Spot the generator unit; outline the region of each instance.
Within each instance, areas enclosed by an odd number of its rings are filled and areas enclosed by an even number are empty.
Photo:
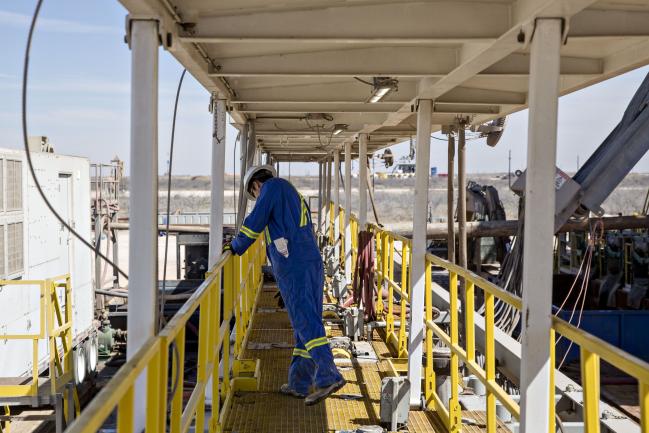
[[[86,373],[93,371],[97,364],[97,343],[94,325],[94,294],[92,276],[92,252],[79,242],[51,213],[40,196],[30,175],[23,151],[0,149],[0,279],[5,282],[0,288],[0,376],[14,382],[31,377],[37,369],[40,374],[47,369],[51,350],[47,338],[33,339],[2,339],[3,335],[33,335],[43,328],[42,318],[53,313],[52,305],[58,303],[61,308],[65,307],[66,296],[56,294],[57,299],[43,299],[40,286],[32,285],[7,284],[6,281],[45,280],[69,274],[72,308],[71,320],[74,370],[78,380],[82,380]],[[31,154],[37,177],[47,197],[66,222],[86,239],[91,240],[89,161],[85,158],[53,154],[50,147],[46,146]],[[4,404],[19,404],[21,400],[3,397],[0,391],[0,401]],[[29,404],[36,405],[50,402],[32,398]]]

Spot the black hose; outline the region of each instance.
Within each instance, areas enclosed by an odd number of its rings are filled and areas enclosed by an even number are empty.
[[[187,70],[183,69],[178,83],[174,106],[170,144],[170,151],[168,172],[167,181],[167,192],[166,215],[165,240],[163,267],[163,275],[162,288],[160,298],[160,305],[159,326],[161,330],[164,325],[164,315],[167,273],[168,249],[169,239],[170,217],[171,181],[172,183],[172,169],[174,150],[175,129],[176,123],[178,104],[181,87]]]
[[[96,249],[90,242],[85,239],[68,224],[54,208],[46,196],[36,176],[28,144],[27,121],[27,87],[28,79],[29,59],[33,35],[42,4],[44,0],[38,0],[32,18],[28,34],[28,38],[24,58],[24,66],[22,80],[22,125],[23,141],[26,158],[31,176],[38,192],[49,210],[62,225],[75,237],[84,245],[91,250],[103,260],[118,271],[124,277],[128,279],[128,275],[123,271],[105,255]]]

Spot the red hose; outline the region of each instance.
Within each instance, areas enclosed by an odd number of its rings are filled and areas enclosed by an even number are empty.
[[[358,236],[358,253],[354,273],[354,288],[353,297],[354,303],[359,304],[362,302],[367,320],[375,320],[376,316],[374,306],[374,252],[372,247],[373,233],[366,231],[361,231]]]

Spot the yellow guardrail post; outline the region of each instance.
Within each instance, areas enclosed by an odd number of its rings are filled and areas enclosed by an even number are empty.
[[[380,259],[377,267],[380,269],[379,276],[379,282],[377,286],[376,313],[377,320],[381,320],[384,316],[383,293],[384,289],[387,285],[388,271],[388,235],[377,230],[376,234],[376,238],[375,242],[377,251],[377,259]]]
[[[197,377],[197,384],[206,384],[208,375],[207,366],[208,368],[208,352],[210,328],[210,308],[211,302],[209,290],[207,295],[199,305],[199,335],[198,344]],[[197,432],[205,432],[205,393],[201,393],[196,411],[195,428]]]
[[[174,339],[174,350],[177,351],[174,355],[172,363],[172,377],[175,381],[172,385],[174,392],[172,398],[171,406],[170,433],[181,433],[181,425],[183,404],[184,384],[185,345],[185,328],[183,325]]]
[[[459,402],[459,360],[456,352],[451,350],[450,368],[451,380],[451,399],[449,403],[449,427],[450,433],[459,433],[461,430],[461,412]],[[458,275],[451,271],[449,281],[450,303],[449,307],[450,313],[450,330],[451,344],[454,348],[458,346],[459,329],[458,316]]]
[[[166,418],[166,410],[162,413],[160,403],[160,394],[166,392],[167,387],[160,389],[161,382],[160,381],[161,352],[157,351],[147,365],[147,387],[146,408],[147,414],[145,428],[146,432],[161,432],[161,424]]]
[[[495,341],[494,336],[495,326],[494,307],[495,303],[493,294],[485,291],[485,361],[486,379],[488,383],[495,384]],[[494,393],[487,387],[487,433],[496,433],[496,401]]]
[[[242,320],[241,315],[242,306],[241,293],[241,285],[243,279],[241,275],[242,262],[243,258],[242,256],[234,256],[234,272],[232,300],[234,305],[235,325],[235,332],[234,359],[237,359],[240,351],[243,334]]]
[[[220,312],[221,304],[221,283],[223,279],[223,269],[220,269],[210,285],[210,301],[211,305],[210,324],[210,339],[208,355],[209,359],[212,360],[212,369],[211,373],[212,383],[212,415],[208,429],[209,433],[215,433],[218,425],[220,405],[220,381],[219,377],[220,345],[220,322],[221,316]]]
[[[425,380],[424,394],[427,408],[432,399],[432,396],[435,391],[435,384],[436,380],[433,365],[433,333],[427,326],[425,329],[425,343],[426,357],[425,372],[424,376]],[[431,274],[431,264],[426,260],[425,269],[425,321],[428,322],[433,320],[433,312]]]
[[[410,267],[410,254],[409,256],[410,249],[408,244],[404,242],[402,245],[402,253],[401,286],[402,292],[400,299],[400,321],[398,341],[398,357],[403,358],[408,356],[407,347],[406,324],[406,312],[407,308],[406,299],[406,295],[410,293],[408,278],[408,271]]]
[[[233,295],[234,289],[237,283],[235,276],[235,268],[236,256],[231,256],[226,263],[223,270],[225,279],[224,283],[223,298],[223,320],[225,331],[222,336],[222,344],[223,388],[222,393],[223,397],[227,396],[230,389],[230,329],[229,322],[233,311]]]
[[[550,391],[549,395],[550,399],[549,404],[549,414],[548,418],[549,424],[549,433],[556,433],[556,425],[555,419],[556,413],[555,390],[555,375],[556,361],[555,338],[555,331],[552,327],[550,330],[550,362],[549,387]]]
[[[391,337],[390,335],[394,334],[394,289],[392,284],[388,284],[388,311],[386,319],[386,339]],[[394,281],[394,244],[392,238],[389,241],[389,261],[390,265],[389,276],[390,280]]]
[[[649,431],[649,383],[639,380],[639,400],[641,425],[641,431],[645,432]]]
[[[122,433],[133,433],[134,427],[134,397],[135,391],[133,382],[118,404],[117,417],[117,432]]]
[[[584,425],[586,433],[599,433],[600,429],[599,410],[599,396],[600,392],[599,388],[600,368],[598,355],[581,346],[580,356],[581,370],[581,379],[583,391],[584,407]]]

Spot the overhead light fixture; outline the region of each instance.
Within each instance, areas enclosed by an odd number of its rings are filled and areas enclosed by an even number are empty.
[[[346,124],[335,124],[334,126],[333,135],[338,135],[347,130],[348,129],[348,125]]]
[[[373,77],[373,90],[372,94],[368,100],[369,103],[376,103],[380,101],[390,93],[398,90],[398,80],[388,77]]]

